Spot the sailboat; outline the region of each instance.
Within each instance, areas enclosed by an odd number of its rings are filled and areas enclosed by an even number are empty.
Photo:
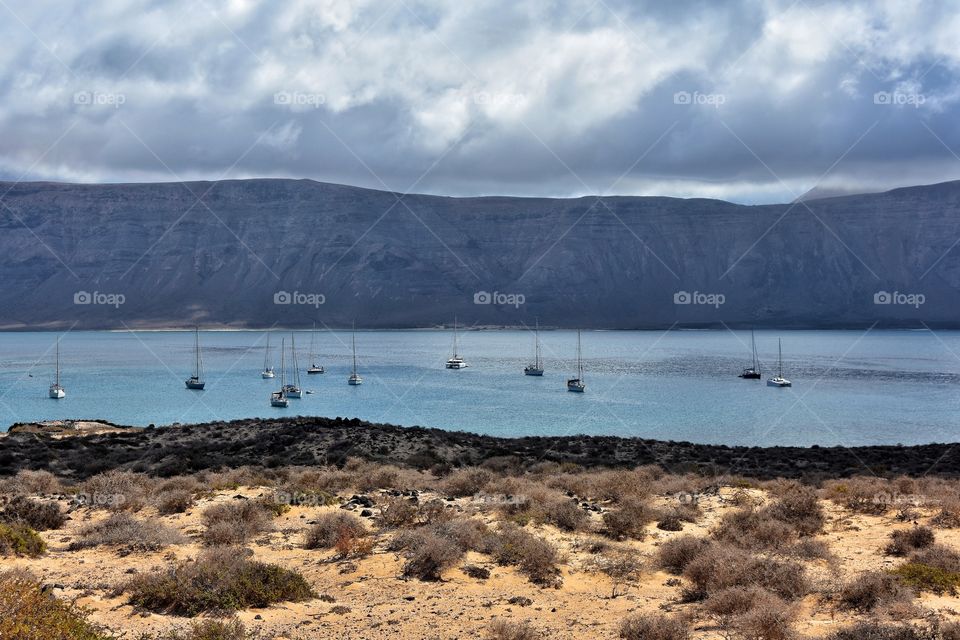
[[[280,369],[281,379],[281,389],[278,391],[271,394],[270,402],[271,406],[284,408],[289,406],[289,401],[286,396],[285,389],[286,389],[285,380],[285,370],[284,351],[285,347],[284,340],[282,340],[281,347],[281,365]]]
[[[60,364],[59,349],[60,339],[58,335],[56,343],[56,366],[55,381],[49,388],[49,397],[53,399],[61,399],[65,397],[65,389],[61,386],[60,379]]]
[[[452,369],[457,370],[465,368],[468,366],[462,357],[459,356],[458,351],[458,340],[457,321],[455,317],[454,327],[453,350],[453,356],[447,360],[445,367],[448,369]]]
[[[300,377],[293,333],[291,335],[291,348],[293,368],[293,383],[284,385],[283,388],[284,392],[287,397],[300,399],[302,396],[302,390],[300,384]]]
[[[529,365],[524,368],[524,374],[530,376],[543,376],[544,370],[541,357],[541,350],[539,340],[539,325],[537,320],[535,331],[535,359],[533,364]]]
[[[315,349],[315,343],[316,323],[314,322],[311,335],[310,350],[310,365],[307,370],[307,375],[324,374],[324,369],[322,365],[317,364]]]
[[[193,374],[185,383],[187,389],[198,390],[203,390],[205,386],[205,382],[203,379],[202,364],[202,360],[199,342],[199,328],[195,326],[195,364]],[[51,393],[53,391],[51,387]]]
[[[767,386],[776,387],[792,387],[792,382],[783,378],[782,355],[782,344],[780,339],[778,337],[778,362],[779,372],[777,376],[767,380]]]
[[[357,386],[362,384],[363,380],[361,376],[357,372],[356,348],[355,337],[355,323],[354,321],[352,332],[353,369],[348,381],[348,385]]]
[[[573,392],[583,393],[585,388],[582,362],[581,343],[581,335],[578,329],[577,338],[577,378],[567,379],[567,390]]]
[[[275,373],[270,361],[270,335],[268,331],[267,336],[267,340],[265,350],[264,368],[261,373],[262,379],[271,379],[275,377]]]
[[[743,369],[743,370],[739,377],[745,379],[762,379],[757,353],[754,332],[751,328],[752,366]]]

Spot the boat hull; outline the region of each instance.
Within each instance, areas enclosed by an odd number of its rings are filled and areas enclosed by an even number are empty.
[[[533,367],[528,367],[524,369],[524,375],[531,376],[542,377],[544,373],[544,370]]]
[[[445,366],[447,369],[458,370],[462,369],[467,368],[468,364],[461,360],[448,360]]]
[[[271,394],[270,403],[272,407],[284,408],[289,406],[289,402],[284,393],[278,393]]]
[[[357,386],[362,384],[363,380],[359,375],[352,375],[348,380],[348,384],[352,386]]]
[[[290,398],[296,398],[298,399],[302,398],[302,390],[298,388],[294,387],[288,387],[284,389],[284,393],[285,397]]]
[[[567,390],[571,392],[582,393],[585,391],[585,384],[578,379],[567,380]]]
[[[263,371],[260,376],[264,379],[271,379],[275,377],[275,373],[272,371]]]
[[[761,379],[762,377],[761,373],[753,370],[748,369],[743,371],[739,376],[740,378],[747,379]]]
[[[63,388],[56,385],[52,385],[49,389],[48,394],[49,398],[54,399],[61,399],[65,397],[65,391]]]
[[[321,374],[325,373],[323,367],[312,367],[307,369],[307,374],[309,375],[313,375]]]
[[[767,386],[772,387],[784,388],[788,387],[792,387],[791,381],[785,379],[779,378],[767,379]]]
[[[197,380],[191,379],[184,382],[187,389],[196,390],[203,390],[205,386],[205,382]]]

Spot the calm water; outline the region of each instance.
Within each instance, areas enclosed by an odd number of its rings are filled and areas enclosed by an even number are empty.
[[[507,436],[524,435],[603,434],[743,445],[920,443],[960,440],[960,332],[863,331],[757,332],[757,342],[765,372],[775,367],[777,335],[783,335],[785,377],[794,381],[793,389],[768,389],[763,381],[744,381],[735,376],[750,361],[749,333],[720,331],[627,332],[584,332],[585,395],[566,392],[564,379],[574,370],[576,334],[565,330],[540,333],[547,372],[543,378],[525,377],[521,370],[532,356],[533,334],[522,331],[461,332],[461,351],[471,368],[450,372],[442,367],[451,350],[452,334],[440,331],[357,332],[362,387],[347,386],[350,365],[349,332],[317,332],[317,352],[327,374],[302,377],[304,389],[316,392],[281,409],[270,408],[268,398],[280,381],[260,379],[265,334],[258,332],[201,332],[207,387],[204,392],[186,391],[183,381],[191,372],[193,335],[186,332],[73,332],[62,338],[62,380],[68,395],[59,402],[45,397],[53,375],[53,333],[0,333],[0,426],[19,421],[65,418],[101,418],[120,423],[139,425],[283,415],[347,416],[397,424],[429,426]],[[308,366],[309,332],[296,334],[301,368]],[[280,332],[271,338],[277,368]]]

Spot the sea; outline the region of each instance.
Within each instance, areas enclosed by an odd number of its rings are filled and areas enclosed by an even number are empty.
[[[46,396],[55,372],[56,333],[0,332],[0,431],[17,422],[63,419],[99,419],[139,426],[284,416],[340,416],[405,426],[421,426],[509,437],[524,436],[607,435],[746,446],[912,444],[960,441],[960,332],[923,330],[757,331],[755,337],[764,380],[741,380],[737,374],[752,361],[749,330],[582,331],[585,394],[569,393],[564,382],[576,372],[577,332],[545,329],[539,334],[546,373],[541,378],[525,376],[522,368],[533,360],[534,333],[526,330],[461,330],[458,350],[470,366],[460,371],[443,368],[452,353],[453,336],[450,330],[357,331],[356,337],[358,369],[365,382],[360,387],[346,384],[352,365],[350,331],[274,331],[270,332],[270,363],[278,369],[277,379],[262,380],[267,333],[258,331],[202,331],[200,339],[206,389],[198,392],[184,388],[194,364],[194,332],[185,331],[69,332],[61,335],[61,381],[68,395],[59,401]],[[295,340],[304,398],[291,400],[288,409],[270,407],[269,394],[279,388],[280,340],[286,343],[287,382],[293,377],[290,343]],[[777,339],[782,341],[783,375],[793,383],[792,388],[769,388],[764,379],[777,372]],[[312,340],[323,375],[306,375]]]

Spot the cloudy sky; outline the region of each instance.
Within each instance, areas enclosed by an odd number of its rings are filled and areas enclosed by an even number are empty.
[[[0,1],[0,180],[39,179],[92,182],[159,181],[269,176],[307,178],[394,190],[456,195],[499,194],[566,196],[590,193],[720,197],[740,202],[785,202],[810,189],[866,191],[960,178],[960,2],[768,0],[644,2],[636,0],[475,0],[285,0],[122,0],[63,3],[28,0]]]

